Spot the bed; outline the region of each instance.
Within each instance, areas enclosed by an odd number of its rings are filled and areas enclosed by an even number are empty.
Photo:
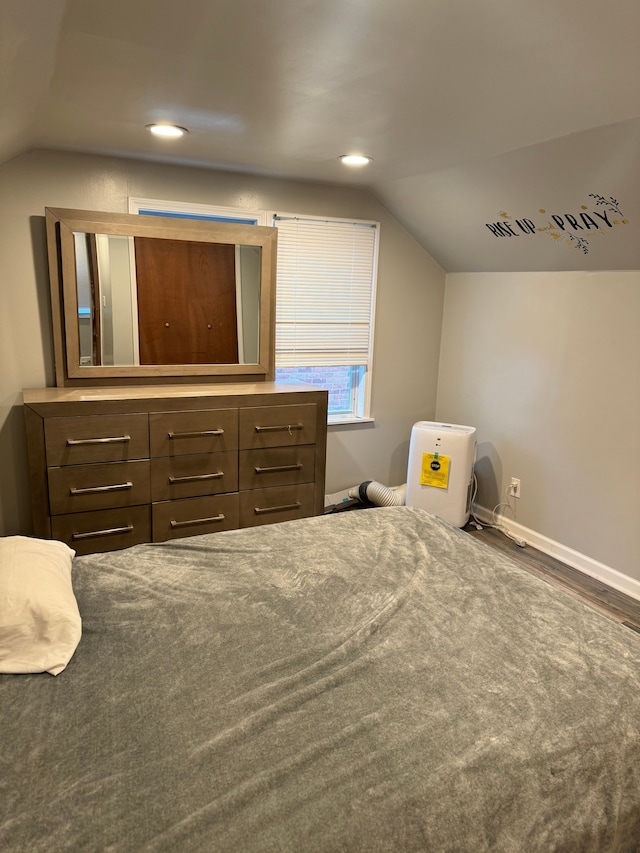
[[[75,558],[72,583],[82,620],[82,638],[66,669],[54,678],[45,673],[1,676],[0,847],[3,851],[324,851],[580,851],[637,851],[640,847],[640,637],[530,574],[465,533],[415,507],[390,507],[331,515]]]

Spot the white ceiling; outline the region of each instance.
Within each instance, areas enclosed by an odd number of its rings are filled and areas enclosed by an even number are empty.
[[[208,0],[0,0],[0,163],[33,147],[107,153],[328,182],[362,185],[380,199],[447,270],[640,268],[640,2],[633,0]],[[153,139],[144,127],[152,121],[172,121],[191,130],[184,139],[169,142]],[[347,171],[336,156],[355,150],[375,158],[365,169]],[[494,224],[499,220],[507,226],[504,238]]]

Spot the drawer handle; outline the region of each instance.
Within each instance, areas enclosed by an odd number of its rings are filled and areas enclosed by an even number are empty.
[[[79,488],[70,488],[70,495],[75,496],[89,494],[93,494],[124,490],[130,489],[133,487],[133,483],[129,481],[125,483],[102,486]]]
[[[224,478],[224,472],[220,471],[198,475],[183,476],[179,477],[169,476],[168,480],[171,485],[178,483],[186,483],[216,479]]]
[[[119,436],[98,438],[78,439],[76,440],[72,439],[68,439],[66,443],[67,446],[95,445],[127,442],[131,440],[130,435]]]
[[[130,524],[126,526],[82,533],[72,533],[72,541],[82,540],[91,538],[95,538],[103,536],[114,535],[132,532],[135,525]]]
[[[184,438],[191,438],[224,435],[224,429],[213,429],[215,430],[183,432],[169,432],[168,437],[170,440]]]
[[[255,507],[254,511],[256,515],[273,512],[299,509],[302,505],[299,501],[291,504],[278,506],[261,508],[262,507]]]
[[[294,463],[296,464],[281,465],[277,466],[261,467],[256,466],[254,469],[256,474],[259,474],[275,472],[283,472],[288,471],[299,470],[303,468],[303,463]]]
[[[291,436],[293,430],[301,430],[305,427],[301,422],[296,424],[280,425],[272,425],[264,426],[256,425],[254,430],[258,433],[263,432],[288,431]]]
[[[199,525],[214,522],[221,522],[225,520],[225,514],[220,514],[216,516],[182,521],[170,520],[170,527],[173,529],[195,525]]]

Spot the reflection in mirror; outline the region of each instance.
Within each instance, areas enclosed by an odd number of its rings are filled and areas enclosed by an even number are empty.
[[[275,373],[275,294],[277,231],[274,227],[66,209],[46,208],[46,217],[56,377],[58,386],[178,381],[271,381]]]
[[[172,240],[156,238],[74,232],[80,366],[116,365],[121,366],[176,364],[251,364],[258,362],[259,344],[261,247],[257,246]]]

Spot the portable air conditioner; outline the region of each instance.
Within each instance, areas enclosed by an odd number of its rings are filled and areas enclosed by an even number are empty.
[[[419,507],[462,528],[467,523],[470,514],[473,482],[473,467],[475,462],[477,441],[475,427],[424,421],[414,424],[411,432],[405,505]]]

